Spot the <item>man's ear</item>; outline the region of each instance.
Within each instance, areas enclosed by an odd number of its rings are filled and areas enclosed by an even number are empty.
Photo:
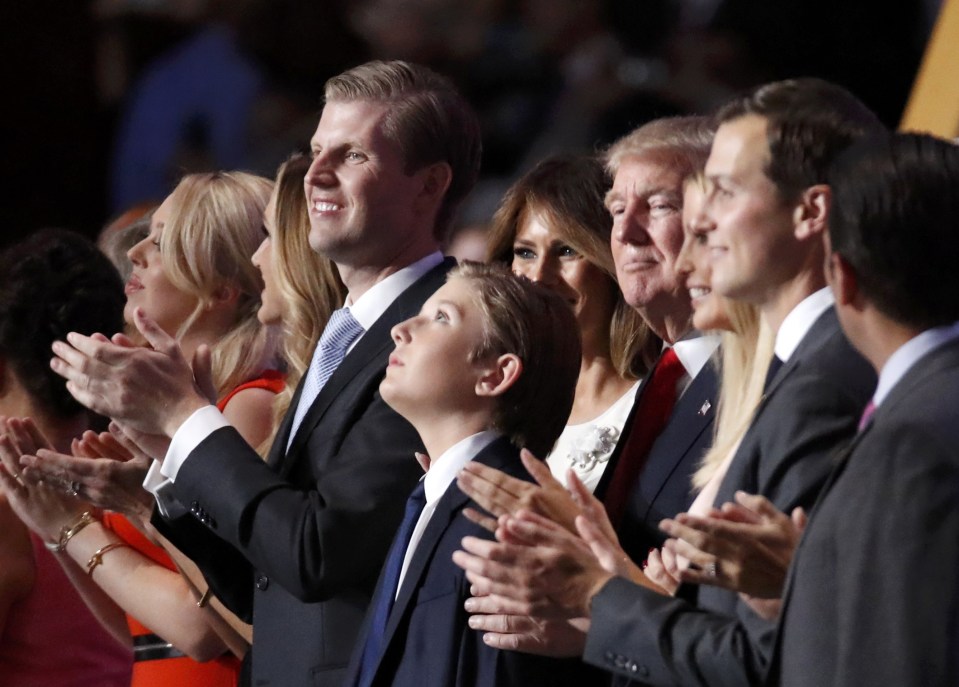
[[[446,162],[436,162],[425,167],[416,173],[422,179],[422,186],[419,195],[420,199],[439,206],[451,183],[453,174],[450,165]]]
[[[508,353],[499,356],[488,365],[476,382],[475,392],[478,397],[494,397],[504,394],[519,378],[522,373],[523,367],[521,359],[514,354]]]
[[[828,216],[832,201],[830,188],[824,184],[818,184],[808,188],[803,192],[799,203],[796,207],[793,214],[794,226],[794,235],[798,240],[803,241],[820,236],[826,232]]]

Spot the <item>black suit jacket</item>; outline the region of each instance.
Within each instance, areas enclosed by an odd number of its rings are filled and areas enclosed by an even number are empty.
[[[701,459],[712,442],[712,430],[718,385],[715,369],[711,360],[702,368],[676,403],[667,424],[650,449],[647,459],[631,492],[618,531],[621,545],[634,561],[644,561],[651,547],[660,547],[666,538],[657,526],[663,518],[672,517],[688,508],[695,496],[690,480]],[[639,420],[636,412],[650,376],[646,377],[637,392],[637,396],[623,433],[597,488],[596,495],[602,500],[618,461],[623,459],[630,432],[637,431]]]
[[[596,683],[599,673],[578,660],[547,658],[489,648],[482,640],[482,633],[468,628],[469,615],[463,608],[464,601],[471,596],[464,572],[452,562],[452,553],[460,548],[463,537],[472,536],[491,539],[493,535],[461,516],[464,507],[479,508],[453,482],[440,499],[411,560],[388,621],[383,643],[383,650],[372,682],[373,686],[509,687],[568,685],[578,687]],[[473,460],[525,480],[531,479],[519,460],[519,451],[505,438],[499,438],[481,451]],[[362,654],[371,620],[368,616],[355,649],[345,685],[354,686],[358,684]],[[383,582],[382,577],[376,589],[379,595]]]
[[[769,683],[789,686],[850,685],[894,685],[901,687],[959,685],[959,464],[959,342],[955,341],[919,360],[893,388],[833,474],[802,539],[787,582],[780,632]]]
[[[859,417],[875,387],[876,377],[870,365],[849,345],[839,326],[832,307],[815,322],[767,391],[720,487],[716,504],[731,500],[736,489],[765,495],[780,509],[789,513],[795,506],[810,507],[830,472],[835,454],[855,433]],[[656,685],[752,685],[765,677],[773,647],[774,625],[757,617],[736,593],[713,587],[701,587],[696,606],[682,599],[665,597],[622,580],[613,580],[592,600],[593,621],[586,648],[585,660],[625,676]]]
[[[235,611],[253,621],[252,676],[254,685],[340,685],[390,541],[402,517],[405,499],[421,473],[412,454],[423,446],[414,428],[384,403],[377,390],[394,346],[389,331],[397,323],[418,313],[424,301],[441,285],[455,261],[448,259],[403,292],[356,344],[330,378],[310,408],[286,452],[292,418],[302,387],[298,389],[265,464],[231,427],[217,430],[199,445],[181,467],[174,485],[175,496],[195,513],[161,529],[200,566],[214,591]]]

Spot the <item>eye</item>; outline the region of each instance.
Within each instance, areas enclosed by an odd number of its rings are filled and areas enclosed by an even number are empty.
[[[349,162],[363,162],[366,158],[362,153],[355,151],[348,151],[345,156],[345,159]]]
[[[705,245],[708,241],[708,237],[706,232],[701,231],[697,231],[693,233],[693,238],[694,242],[698,245]]]
[[[577,258],[581,255],[573,248],[566,245],[562,245],[557,248],[557,255],[561,258]]]
[[[513,254],[515,258],[522,260],[530,260],[535,259],[535,254],[530,248],[521,246],[514,246],[513,250]]]
[[[437,310],[434,316],[434,321],[445,322],[449,321],[447,314],[442,310]]]
[[[616,203],[608,207],[608,211],[612,217],[616,217],[624,213],[625,207],[621,204]]]

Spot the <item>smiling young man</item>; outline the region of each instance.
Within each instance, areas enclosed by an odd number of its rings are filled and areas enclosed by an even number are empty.
[[[580,341],[573,314],[561,296],[498,267],[468,263],[451,273],[449,280],[424,305],[420,314],[392,328],[396,346],[380,389],[384,400],[417,429],[432,460],[428,471],[408,503],[412,508],[393,544],[351,664],[347,685],[439,685],[469,687],[582,685],[584,666],[577,661],[564,661],[500,651],[484,644],[482,633],[470,628],[463,604],[470,594],[468,580],[451,559],[463,536],[492,536],[460,514],[465,506],[477,507],[454,483],[456,474],[470,459],[528,480],[519,457],[520,446],[544,454],[561,432],[571,408],[580,361]]]
[[[456,207],[474,185],[480,162],[479,126],[473,111],[447,80],[425,68],[402,62],[370,62],[338,75],[326,83],[324,111],[311,142],[313,161],[305,180],[311,224],[310,244],[333,259],[348,290],[346,306],[332,316],[265,463],[225,422],[199,390],[176,345],[142,317],[136,318],[154,349],[131,349],[84,336],[55,347],[54,369],[69,379],[79,401],[140,431],[172,438],[161,472],[170,481],[158,487],[160,504],[169,504],[168,493],[193,513],[154,522],[201,566],[214,592],[242,617],[253,619],[252,682],[257,685],[340,685],[377,576],[418,470],[411,454],[423,447],[414,429],[382,401],[378,391],[392,346],[391,327],[414,314],[443,282],[451,263],[439,253],[439,241]]]

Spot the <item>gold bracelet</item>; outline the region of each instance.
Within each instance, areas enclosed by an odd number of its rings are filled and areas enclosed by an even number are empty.
[[[124,542],[113,542],[102,547],[91,556],[88,562],[86,571],[89,576],[92,576],[94,569],[103,562],[103,556],[110,551],[120,548],[129,546]]]
[[[95,519],[92,511],[86,511],[72,523],[61,527],[57,543],[49,542],[44,542],[47,549],[56,553],[61,553],[65,551],[67,544],[71,538],[77,534],[85,527],[93,523]]]

